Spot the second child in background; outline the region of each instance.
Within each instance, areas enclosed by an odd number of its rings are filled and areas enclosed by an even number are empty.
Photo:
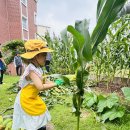
[[[19,52],[16,52],[16,54],[14,58],[14,65],[16,68],[16,72],[17,76],[21,76],[22,72],[22,67],[23,65],[22,60],[19,54]]]
[[[6,64],[3,58],[1,51],[0,52],[0,84],[3,84],[3,77],[6,65]]]
[[[45,67],[47,72],[50,72],[50,65],[49,67],[51,59],[51,55],[50,52],[48,52],[46,58]]]

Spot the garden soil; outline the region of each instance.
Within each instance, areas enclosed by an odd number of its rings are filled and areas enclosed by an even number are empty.
[[[103,81],[99,82],[98,85],[99,86],[93,87],[94,91],[97,91],[105,94],[114,93],[114,92],[118,94],[119,96],[123,96],[121,95],[123,94],[121,88],[124,87],[130,87],[130,79],[126,78],[115,77],[113,81],[108,84],[108,85],[107,87],[107,82]]]

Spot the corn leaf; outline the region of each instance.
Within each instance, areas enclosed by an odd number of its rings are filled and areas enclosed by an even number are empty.
[[[95,50],[96,52],[97,46],[100,42],[102,42],[106,35],[108,28],[109,27],[111,23],[115,21],[115,19],[122,8],[127,0],[106,0],[105,4],[103,8],[98,19],[97,25],[96,26],[92,34],[91,38],[91,42],[93,45],[92,51],[94,55]],[[99,4],[101,9],[101,5],[103,6],[103,5],[104,4]],[[100,11],[98,10],[99,11],[98,13],[98,15]],[[101,2],[100,0],[98,1]]]
[[[79,89],[80,91],[83,87],[83,80],[82,82],[83,77],[83,73],[81,68],[80,67],[77,69],[76,78],[76,82],[77,86]]]
[[[91,61],[92,59],[92,51],[90,41],[90,35],[88,30],[89,22],[85,19],[82,21],[76,21],[75,25],[75,29],[81,34],[83,35],[85,40],[84,43],[83,50],[82,51],[83,57],[84,57],[86,61]]]
[[[75,49],[76,49],[78,55],[80,53],[82,48],[84,44],[84,38],[73,26],[69,25],[67,28],[68,31],[74,36],[73,39],[73,44]]]
[[[106,2],[106,0],[99,0],[97,6],[97,21],[99,17]]]

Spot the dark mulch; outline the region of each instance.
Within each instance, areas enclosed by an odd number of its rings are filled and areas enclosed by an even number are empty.
[[[123,93],[122,92],[121,88],[124,87],[130,87],[130,79],[125,78],[115,77],[113,81],[107,85],[107,82],[103,81],[102,80],[99,84],[98,82],[98,86],[94,87],[93,86],[94,91],[96,91],[106,94],[112,93],[116,92],[118,95],[122,96]]]

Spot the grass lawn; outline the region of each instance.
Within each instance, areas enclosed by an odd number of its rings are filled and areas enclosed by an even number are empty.
[[[66,100],[67,104],[71,104],[67,106],[66,104],[62,105],[55,105],[52,109],[51,107],[50,112],[52,116],[52,120],[51,122],[54,126],[55,130],[76,130],[76,127],[77,119],[73,113],[72,115],[72,104],[71,97],[66,97]],[[130,115],[127,115],[119,121],[119,120],[112,123],[107,123],[103,124],[96,122],[94,118],[94,114],[92,112],[85,110],[84,109],[81,115],[80,130],[130,130]],[[19,77],[15,76],[9,76],[5,75],[4,78],[4,83],[6,84],[0,85],[0,113],[1,113],[6,109],[12,106],[14,102],[16,94],[12,94],[12,92],[7,89],[11,87],[11,85],[19,80]],[[5,112],[4,115],[9,115],[13,113],[13,110],[12,110]]]
[[[16,94],[13,93],[8,90],[8,88],[10,88],[14,82],[15,84],[19,79],[19,77],[17,76],[12,76],[4,75],[4,81],[3,79],[4,84],[0,85],[0,113],[4,111],[6,109],[12,106],[14,103],[15,98]],[[8,112],[4,114],[9,114],[10,113],[11,114],[10,110],[9,112]]]

